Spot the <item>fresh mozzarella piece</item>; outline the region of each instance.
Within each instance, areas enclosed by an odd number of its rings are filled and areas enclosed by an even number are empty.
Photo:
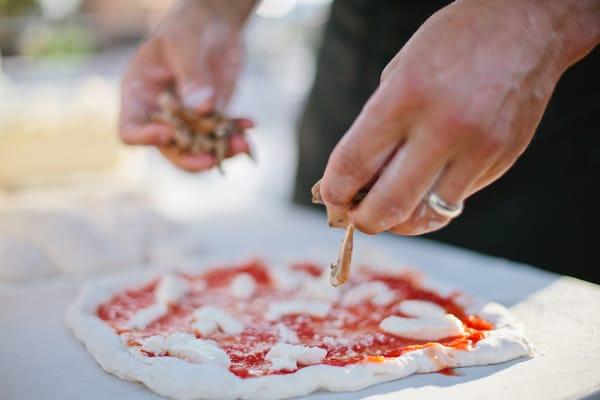
[[[279,336],[280,341],[286,343],[294,344],[299,343],[299,339],[295,331],[294,331],[289,328],[283,323],[278,323],[277,325]]]
[[[239,299],[245,300],[250,299],[253,295],[256,289],[256,283],[254,279],[251,274],[245,273],[241,273],[236,276],[232,281],[229,288],[232,295]]]
[[[166,304],[176,304],[184,297],[188,290],[188,282],[183,278],[174,274],[168,274],[163,277],[157,286],[154,293],[157,303]]]
[[[267,320],[276,320],[285,315],[307,315],[319,318],[324,318],[329,312],[331,308],[331,304],[329,302],[319,301],[308,301],[297,300],[293,301],[286,301],[271,303],[266,314]]]
[[[348,290],[344,295],[342,299],[342,304],[346,306],[351,306],[356,305],[364,301],[370,301],[374,304],[379,305],[384,305],[388,304],[394,300],[394,292],[384,283],[380,281],[373,281],[360,284]]]
[[[195,336],[185,332],[175,332],[171,334],[165,339],[165,346],[168,348],[172,346],[184,343],[186,343],[192,340],[196,339]]]
[[[419,340],[437,340],[448,337],[462,336],[464,333],[462,321],[450,314],[441,316],[413,318],[405,318],[397,316],[390,316],[382,320],[379,325],[380,329],[387,333],[397,336]]]
[[[336,338],[329,336],[324,336],[322,340],[323,344],[331,346],[336,346],[338,345],[347,346],[350,344],[350,340],[347,338],[339,336],[335,337]]]
[[[160,356],[165,354],[166,352],[165,338],[159,335],[155,335],[147,338],[143,342],[141,348],[145,352]]]
[[[205,319],[195,321],[191,325],[192,329],[198,334],[202,336],[207,336],[213,333],[219,329],[218,324],[213,320]]]
[[[169,355],[180,358],[193,363],[206,364],[215,364],[223,366],[227,368],[230,366],[231,362],[225,351],[217,346],[216,342],[209,340],[197,339],[193,336],[182,332],[178,332],[169,336],[165,341],[166,349]]]
[[[290,358],[280,357],[273,357],[270,359],[271,365],[269,369],[272,371],[279,371],[283,370],[290,371],[297,369],[297,363],[294,359]]]
[[[271,274],[274,280],[276,286],[280,289],[288,291],[294,290],[300,287],[311,276],[307,273],[302,271],[296,271],[291,269],[287,267],[280,267],[271,269]]]
[[[301,291],[301,296],[314,300],[319,300],[331,302],[337,301],[341,292],[339,288],[336,288],[331,285],[329,279],[329,271],[316,278],[309,278],[304,281]]]
[[[442,316],[447,314],[446,310],[438,304],[432,302],[419,300],[404,300],[397,307],[398,311],[405,315],[413,317],[429,317]]]
[[[227,368],[230,366],[231,362],[225,351],[211,343],[207,343],[201,339],[197,339],[190,342],[169,347],[168,351],[169,355],[184,359],[184,360],[200,364],[215,364],[223,366]]]
[[[148,307],[138,310],[129,320],[125,325],[126,328],[137,329],[142,329],[144,328],[154,321],[167,314],[168,310],[167,305],[160,303],[156,303]]]
[[[193,316],[198,323],[205,324],[212,322],[216,323],[219,329],[225,333],[231,335],[236,335],[241,333],[244,329],[244,325],[228,313],[220,308],[212,306],[205,306],[197,309],[193,312]],[[206,324],[204,328],[208,327]]]
[[[310,347],[299,345],[284,343],[278,343],[271,348],[264,358],[272,363],[271,364],[270,370],[275,371],[286,370],[291,371],[297,369],[299,363],[303,365],[309,365],[318,363],[324,359],[327,353],[327,350],[317,347]]]

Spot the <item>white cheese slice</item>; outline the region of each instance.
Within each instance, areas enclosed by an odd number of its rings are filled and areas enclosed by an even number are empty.
[[[279,336],[280,341],[286,343],[295,344],[299,343],[299,339],[295,331],[292,330],[283,323],[278,323],[277,325]]]
[[[238,299],[247,300],[252,297],[256,290],[256,283],[254,279],[250,274],[246,273],[242,273],[235,276],[235,277],[230,284],[229,288],[232,295]]]
[[[244,325],[230,314],[220,308],[212,306],[205,306],[194,310],[193,315],[195,321],[193,325],[194,329],[198,329],[203,336],[207,335],[215,331],[216,326],[225,333],[231,335],[236,335],[241,333],[244,329]]]
[[[204,337],[208,336],[217,331],[218,331],[219,327],[217,323],[213,320],[209,319],[203,319],[192,322],[191,326],[195,333],[199,335]]]
[[[167,305],[160,303],[156,303],[148,307],[139,310],[123,325],[127,328],[134,329],[142,329],[144,328],[154,321],[167,314],[168,310]]]
[[[337,301],[341,293],[341,289],[331,286],[329,279],[329,271],[326,271],[320,276],[316,278],[311,277],[306,279],[302,285],[300,296],[314,300],[319,300],[331,302]]]
[[[348,346],[350,343],[350,339],[344,337],[338,336],[334,337],[330,336],[324,336],[322,340],[323,344],[325,344],[331,346],[338,346],[336,345]]]
[[[182,332],[178,332],[171,335],[165,340],[165,344],[168,355],[183,359],[192,363],[205,364],[214,364],[223,366],[227,368],[230,366],[231,362],[225,351],[217,346],[216,342],[209,340],[197,339],[193,336]]]
[[[397,307],[398,311],[405,315],[413,317],[442,316],[447,314],[446,310],[438,304],[432,302],[420,300],[403,300]]]
[[[297,271],[293,270],[288,267],[282,267],[284,266],[271,269],[271,274],[274,280],[275,285],[282,290],[291,291],[296,289],[303,285],[303,283],[311,276],[307,273],[302,271]]]
[[[461,336],[464,334],[463,325],[459,319],[449,313],[443,316],[412,318],[405,318],[397,316],[390,316],[382,320],[379,325],[380,329],[387,333],[397,336],[419,340],[437,340],[448,337]]]
[[[165,344],[166,348],[176,345],[188,342],[197,338],[195,336],[185,332],[175,332],[171,334],[165,339]]]
[[[166,304],[176,304],[184,297],[188,290],[189,286],[185,279],[175,274],[166,274],[158,284],[154,292],[156,301],[157,303]]]
[[[297,369],[299,364],[306,365],[310,365],[318,363],[324,359],[327,353],[327,350],[317,347],[310,347],[299,345],[284,343],[278,343],[272,347],[266,355],[265,359],[271,362],[270,371],[277,371],[284,370],[291,371]]]
[[[272,371],[278,371],[282,370],[291,371],[297,369],[297,363],[294,359],[290,358],[282,357],[273,357],[270,359],[271,365],[269,369]]]
[[[307,315],[319,318],[324,318],[329,312],[331,308],[331,304],[329,302],[319,301],[312,301],[295,300],[291,301],[286,301],[271,303],[267,311],[266,316],[267,320],[276,320],[285,315],[290,315],[294,314],[303,315]]]
[[[362,283],[350,289],[343,295],[342,304],[346,306],[351,306],[356,305],[364,301],[370,301],[374,304],[379,305],[386,305],[392,302],[395,296],[393,291],[384,283],[380,281],[373,281]]]
[[[159,335],[155,335],[145,339],[142,344],[141,349],[146,352],[151,353],[158,356],[164,355],[166,352],[165,338]]]

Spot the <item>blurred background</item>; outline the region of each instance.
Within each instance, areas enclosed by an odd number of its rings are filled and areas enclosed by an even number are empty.
[[[175,169],[152,148],[128,147],[119,142],[116,129],[119,106],[119,83],[126,64],[146,34],[154,28],[172,4],[172,0],[0,0],[0,282],[21,282],[66,274],[92,273],[138,265],[173,263],[197,252],[204,254],[212,249],[206,240],[187,233],[208,223],[211,232],[215,231],[215,216],[250,215],[289,205],[295,166],[295,124],[313,77],[315,53],[331,0],[264,0],[255,10],[246,31],[246,60],[229,113],[253,118],[258,126],[249,133],[257,162],[242,155],[225,162],[225,176],[213,171],[193,175]]]
[[[135,48],[173,3],[169,0],[0,0],[0,203],[5,207],[32,202],[55,201],[69,194],[135,193],[149,198],[162,211],[174,217],[186,218],[234,209],[286,202],[290,196],[295,165],[294,130],[298,113],[313,76],[315,51],[318,46],[322,26],[327,17],[330,0],[265,0],[257,8],[247,28],[247,57],[230,110],[233,115],[248,116],[256,120],[257,128],[251,133],[257,164],[242,156],[226,162],[224,179],[217,171],[192,175],[174,169],[151,148],[128,148],[119,143],[116,130],[120,77]]]
[[[39,277],[59,271],[95,270],[141,263],[149,264],[178,253],[184,258],[204,243],[204,251],[210,250],[206,238],[192,235],[182,238],[186,228],[196,229],[213,221],[210,236],[220,224],[227,239],[239,225],[240,217],[250,217],[263,213],[269,221],[279,218],[292,230],[296,228],[289,216],[303,211],[290,207],[296,164],[296,127],[315,73],[315,58],[333,0],[261,0],[246,26],[246,59],[227,113],[234,117],[251,117],[257,125],[249,134],[256,162],[243,154],[224,162],[225,176],[214,170],[193,175],[176,169],[153,148],[124,146],[118,139],[119,84],[126,65],[146,35],[153,30],[176,0],[0,0],[0,281]],[[474,196],[459,223],[425,237],[596,281],[589,266],[595,237],[586,206],[576,207],[572,214],[561,212],[575,204],[589,204],[588,182],[597,158],[594,135],[564,135],[564,132],[589,131],[587,116],[594,116],[593,83],[596,63],[589,57],[564,74],[533,144],[515,168],[491,189]],[[371,91],[377,86],[379,74],[404,39],[446,1],[425,2],[406,9],[398,2],[348,2],[341,2],[353,11],[343,15],[343,8],[335,9],[341,19],[337,34],[330,37],[327,55],[348,69],[335,67],[324,73],[311,110],[323,110],[322,104],[336,105],[340,85],[348,85],[353,100],[339,109],[347,117],[357,113]],[[366,3],[378,27],[368,41],[345,40],[344,47],[334,39],[344,35]],[[328,110],[326,116],[311,115],[315,124],[326,133],[339,131],[346,121]],[[558,178],[564,187],[555,201],[540,206],[536,196],[555,186]],[[548,221],[578,234],[565,239],[563,229],[547,230]],[[305,147],[313,155],[336,141]],[[321,174],[317,167],[307,175],[308,187]],[[354,36],[361,37],[370,27],[359,22]],[[296,203],[311,195],[303,188]],[[359,61],[346,62],[347,53]]]

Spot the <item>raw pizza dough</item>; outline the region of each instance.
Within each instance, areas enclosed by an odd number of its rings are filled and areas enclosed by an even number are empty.
[[[68,311],[67,323],[97,361],[106,371],[126,380],[141,382],[157,393],[175,399],[281,399],[304,395],[318,390],[335,391],[351,391],[418,373],[428,373],[446,368],[494,364],[530,355],[531,347],[518,324],[503,305],[472,300],[464,295],[450,297],[469,315],[494,325],[477,341],[466,341],[467,346],[453,347],[441,338],[472,330],[438,305],[424,301],[402,300],[398,303],[383,282],[373,281],[349,283],[339,290],[328,287],[325,273],[318,277],[281,265],[268,267],[271,284],[278,290],[291,296],[286,304],[267,301],[264,320],[279,328],[279,339],[270,348],[263,361],[271,373],[263,371],[255,376],[246,377],[230,372],[231,361],[218,342],[211,340],[210,332],[218,332],[217,337],[235,337],[249,326],[212,306],[194,310],[195,337],[189,333],[175,332],[165,335],[144,332],[165,324],[161,318],[172,310],[191,291],[202,293],[206,285],[187,277],[215,270],[204,266],[177,272],[140,272],[93,281],[86,285]],[[296,320],[309,317],[337,319],[330,315],[334,307],[375,306],[391,302],[397,312],[391,316],[381,316],[380,329],[385,332],[432,342],[392,357],[368,357],[359,362],[339,366],[322,364],[328,346],[303,346],[295,332],[282,325],[283,315],[296,313]],[[114,295],[149,285],[153,282],[151,303],[125,318],[104,320],[99,317],[100,309],[116,302]],[[246,277],[230,287],[225,296],[237,297],[239,304],[264,301],[265,291],[253,297],[256,289]],[[448,296],[449,290],[421,279],[418,286]],[[360,267],[352,279],[361,278]],[[339,339],[322,337],[323,343]]]
[[[45,254],[37,247],[31,243],[11,236],[6,234],[0,234],[0,282],[5,281],[20,281],[43,278],[53,275],[56,271],[56,266],[50,261],[49,257]]]
[[[177,235],[176,224],[162,217],[150,209],[138,206],[108,203],[100,206],[93,206],[88,209],[76,208],[65,210],[42,210],[16,209],[8,211],[0,211],[0,282],[23,281],[44,278],[58,274],[85,274],[93,272],[120,269],[135,266],[152,264],[167,257],[162,254],[170,254],[173,261],[173,252],[168,251],[169,245]]]
[[[59,271],[66,273],[91,271],[123,264],[123,257],[119,248],[114,248],[110,240],[98,230],[90,219],[70,212],[53,211],[16,210],[0,214],[0,231],[27,242],[36,247],[47,255]]]

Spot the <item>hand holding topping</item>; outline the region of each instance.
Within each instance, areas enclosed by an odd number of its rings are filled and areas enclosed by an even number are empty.
[[[222,110],[231,96],[242,57],[240,33],[245,19],[254,4],[254,0],[238,0],[234,2],[184,0],[178,2],[153,35],[141,46],[128,67],[122,83],[122,101],[119,128],[121,139],[129,145],[156,145],[161,153],[175,165],[190,172],[205,170],[217,165],[222,159],[240,153],[249,153],[249,147],[241,132],[253,125],[247,120],[231,120],[222,126],[223,130],[211,132],[212,136],[221,136],[222,140],[207,140],[195,134],[193,140],[183,132],[181,121],[194,125],[194,131],[206,131],[212,128],[199,125],[220,123],[222,116],[217,112]],[[163,96],[161,107],[159,99],[164,92],[174,94],[169,98]]]
[[[163,92],[159,98],[160,110],[155,119],[168,125],[175,131],[171,146],[181,153],[198,154],[209,154],[215,157],[217,166],[223,174],[221,163],[223,159],[234,154],[230,144],[230,138],[237,135],[243,138],[245,130],[253,126],[252,120],[244,119],[230,119],[217,112],[208,113],[200,116],[192,110],[184,108],[170,92]]]
[[[479,1],[463,0],[446,6],[428,19],[391,61],[382,73],[380,84],[330,156],[319,190],[333,226],[345,226],[349,220],[342,218],[350,211],[350,220],[360,231],[371,234],[387,231],[403,235],[417,235],[439,229],[460,213],[464,200],[502,176],[514,163],[530,142],[558,79],[566,68],[592,50],[599,38],[598,17],[600,8],[597,1]],[[359,205],[355,203],[355,197],[367,185],[371,186]]]

